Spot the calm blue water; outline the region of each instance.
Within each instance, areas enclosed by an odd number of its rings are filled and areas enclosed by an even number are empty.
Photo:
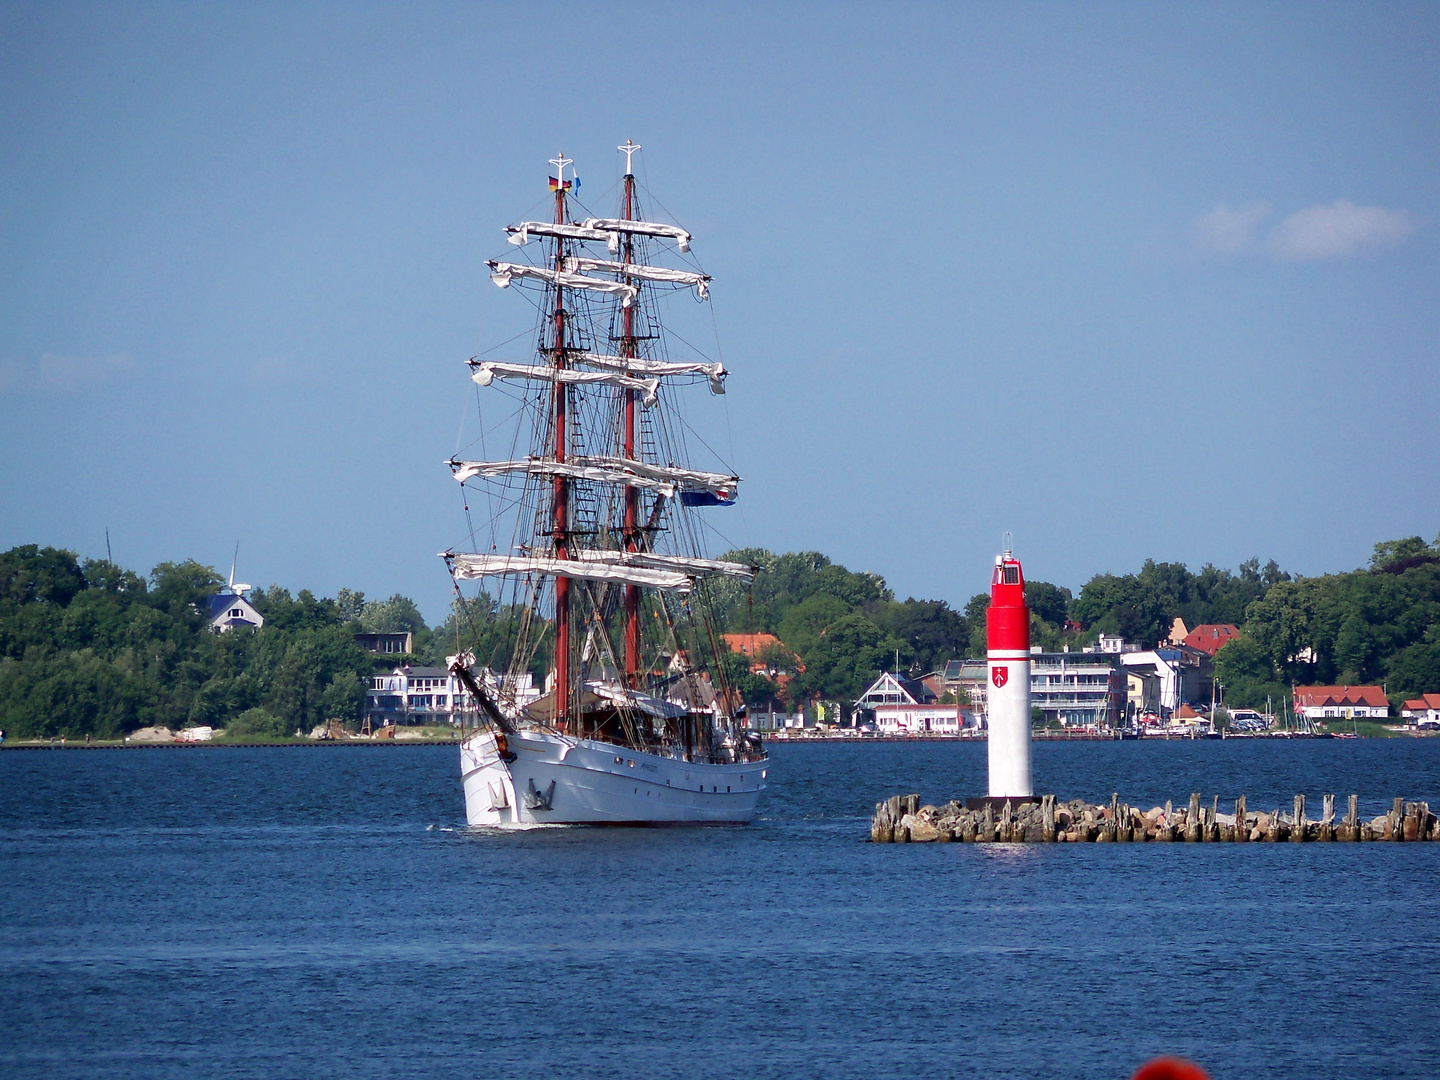
[[[770,787],[755,825],[735,829],[549,830],[503,836],[464,832],[455,747],[0,752],[0,1074],[9,1077],[978,1077],[1124,1078],[1149,1055],[1182,1052],[1222,1077],[1434,1077],[1439,1073],[1440,845],[868,845],[870,805],[887,794],[918,790],[930,801],[982,790],[983,744],[776,745]],[[1288,805],[1294,793],[1361,793],[1366,813],[1380,813],[1396,794],[1440,804],[1440,739],[1414,741],[1042,744],[1035,748],[1037,785],[1066,797],[1120,795],[1135,804],[1246,792],[1251,807]]]

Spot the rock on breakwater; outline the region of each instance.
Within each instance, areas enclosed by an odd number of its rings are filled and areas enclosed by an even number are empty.
[[[896,795],[876,805],[871,825],[871,842],[1051,843],[1056,842],[1395,842],[1440,841],[1440,825],[1426,802],[1407,802],[1397,797],[1388,813],[1362,822],[1358,815],[1358,796],[1350,794],[1346,816],[1336,821],[1334,795],[1324,795],[1321,817],[1313,821],[1306,816],[1304,795],[1297,795],[1289,811],[1247,812],[1245,795],[1235,799],[1232,813],[1220,812],[1218,795],[1205,807],[1199,793],[1191,793],[1186,807],[1176,809],[1172,803],[1143,810],[1120,801],[1117,792],[1106,806],[1076,800],[1060,803],[1053,794],[1034,800],[982,800],[983,805],[966,806],[954,799],[943,806],[921,805],[918,794]]]

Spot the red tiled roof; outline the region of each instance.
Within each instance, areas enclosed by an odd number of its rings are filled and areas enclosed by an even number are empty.
[[[759,655],[767,646],[782,644],[774,634],[766,633],[727,633],[722,635],[723,640],[731,652],[737,652],[754,657]]]
[[[1403,708],[1416,711],[1431,709],[1440,709],[1440,693],[1427,693],[1417,699],[1405,701]]]
[[[1295,696],[1301,707],[1348,706],[1364,705],[1373,707],[1388,708],[1388,701],[1382,688],[1378,686],[1304,686],[1295,688]]]
[[[751,658],[751,673],[759,673],[765,670],[766,664],[760,657],[765,650],[773,646],[785,647],[776,635],[768,633],[727,633],[720,636],[731,653],[740,653]],[[786,648],[786,653],[791,657],[800,672],[805,670],[797,655]]]
[[[1203,624],[1192,631],[1185,637],[1184,644],[1213,656],[1222,646],[1240,635],[1238,628],[1232,624]]]

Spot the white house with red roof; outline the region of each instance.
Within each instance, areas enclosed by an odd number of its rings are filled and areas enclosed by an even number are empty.
[[[1400,715],[1413,726],[1440,727],[1440,693],[1426,693],[1415,699],[1404,701]]]
[[[1382,688],[1378,686],[1301,686],[1294,689],[1294,708],[1297,715],[1303,714],[1309,720],[1383,718],[1389,717],[1389,703]]]

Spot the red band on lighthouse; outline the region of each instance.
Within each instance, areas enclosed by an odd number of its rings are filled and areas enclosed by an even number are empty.
[[[1028,798],[1033,794],[1030,755],[1030,649],[1029,616],[1024,597],[1024,579],[1019,561],[1007,549],[995,561],[992,579],[991,604],[987,613],[988,662],[991,685],[986,696],[988,739],[989,795],[998,798]]]
[[[987,643],[989,651],[1016,650],[1027,653],[1030,647],[1029,614],[1024,598],[1024,581],[1020,563],[1012,558],[997,560],[992,579],[991,604],[987,613]]]

